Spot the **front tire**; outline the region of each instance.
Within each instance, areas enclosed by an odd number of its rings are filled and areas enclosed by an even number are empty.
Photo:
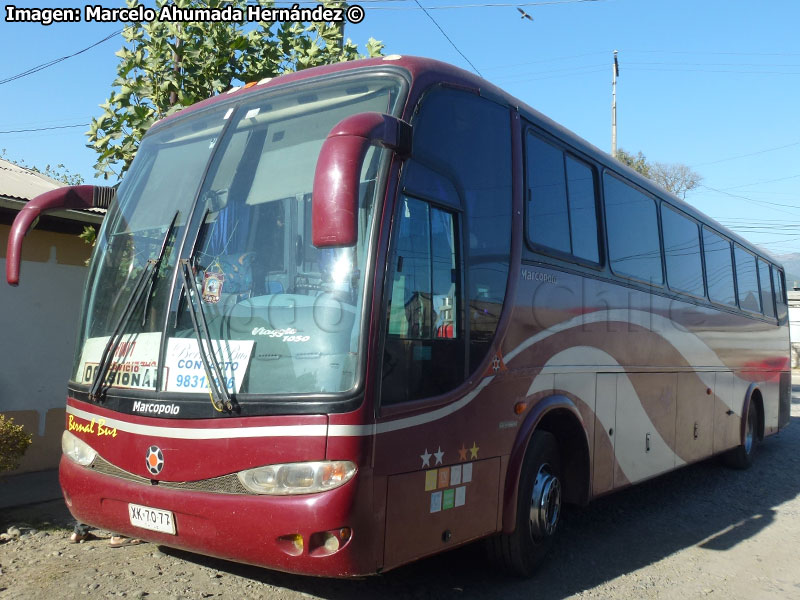
[[[531,576],[549,551],[557,532],[562,510],[562,477],[561,462],[556,439],[550,432],[536,431],[531,439],[523,463],[519,486],[515,532],[508,535],[502,534],[489,540],[489,551],[495,561],[512,574],[525,577]]]

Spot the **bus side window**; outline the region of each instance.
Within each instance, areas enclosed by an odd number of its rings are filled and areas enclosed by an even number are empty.
[[[742,309],[752,312],[761,313],[761,304],[758,283],[756,257],[737,244],[734,247],[734,255],[736,267],[736,272],[739,304]]]
[[[606,173],[604,177],[604,197],[606,213],[609,256],[612,270],[615,274],[636,279],[654,285],[663,285],[663,278],[658,221],[656,205],[652,198],[637,189]]]
[[[599,263],[595,190],[593,169],[529,132],[526,137],[526,176],[528,192],[528,202],[526,226],[528,237],[531,243],[544,249],[551,249],[591,263]]]
[[[661,207],[667,280],[671,289],[683,292],[702,298],[705,294],[701,257],[698,225],[692,219],[665,203],[661,203]]]
[[[776,316],[774,298],[770,273],[770,266],[763,259],[758,259],[758,264],[761,298],[762,308],[765,316],[774,318]]]
[[[778,319],[782,321],[784,319],[788,316],[788,308],[786,298],[783,274],[778,268],[773,265],[771,268],[773,281],[773,287],[776,300],[777,314]]]
[[[735,307],[736,303],[731,247],[730,241],[703,226],[703,242],[706,273],[706,280],[709,298],[714,302]]]

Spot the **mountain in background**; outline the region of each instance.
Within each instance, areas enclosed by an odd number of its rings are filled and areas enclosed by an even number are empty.
[[[776,255],[776,258],[783,264],[785,271],[787,288],[790,290],[796,286],[800,287],[800,253],[790,253],[792,254]]]

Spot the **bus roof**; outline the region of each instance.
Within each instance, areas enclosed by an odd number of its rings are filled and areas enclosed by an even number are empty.
[[[232,89],[183,109],[158,121],[159,125],[213,105],[288,84],[340,72],[378,67],[391,67],[403,69],[410,75],[416,93],[410,100],[416,104],[420,91],[435,83],[445,82],[471,89],[517,109],[525,118],[549,132],[562,141],[605,167],[616,172],[652,194],[663,199],[701,222],[709,225],[734,241],[776,264],[782,264],[776,258],[678,197],[658,186],[650,180],[525,103],[477,75],[455,66],[433,59],[411,56],[389,55],[382,57],[364,59],[321,66],[262,80]]]

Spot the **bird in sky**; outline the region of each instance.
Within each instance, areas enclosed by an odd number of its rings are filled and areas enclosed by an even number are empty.
[[[526,18],[532,21],[534,20],[533,17],[520,8],[518,6],[517,9],[521,14],[521,19],[526,19]]]

